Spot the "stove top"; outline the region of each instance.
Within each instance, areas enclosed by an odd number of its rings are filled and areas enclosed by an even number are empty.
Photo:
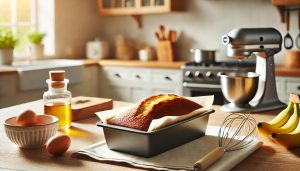
[[[228,61],[224,62],[204,63],[189,62],[182,66],[183,76],[183,82],[195,83],[212,84],[219,84],[220,82],[219,74],[225,74],[231,72],[246,72],[255,71],[256,63],[252,62],[243,62],[235,61],[229,62]]]
[[[192,61],[187,63],[183,66],[186,67],[225,67],[223,68],[230,67],[237,67],[241,68],[245,67],[249,68],[247,67],[255,67],[256,65],[256,63],[252,62],[241,62],[237,61],[233,62],[235,61],[228,62],[230,61],[218,62],[211,63],[203,62],[198,63],[196,62]]]

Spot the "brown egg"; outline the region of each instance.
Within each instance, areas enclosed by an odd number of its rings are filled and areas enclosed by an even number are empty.
[[[71,142],[71,140],[69,136],[67,135],[56,135],[58,136],[51,137],[48,141],[46,145],[46,148],[47,152],[53,155],[60,155],[67,151],[70,146]]]
[[[31,126],[36,125],[37,121],[37,116],[35,112],[31,110],[22,110],[16,118],[17,125],[22,126]]]

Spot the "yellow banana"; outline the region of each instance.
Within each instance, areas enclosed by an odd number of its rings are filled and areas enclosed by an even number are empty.
[[[290,101],[287,107],[283,110],[274,118],[270,121],[267,123],[275,127],[279,128],[283,126],[285,124],[286,124],[290,117],[293,112],[293,105],[294,103]]]
[[[300,125],[299,123],[297,127],[293,132],[286,134],[282,134],[272,133],[272,137],[273,139],[276,143],[286,147],[287,148],[293,148],[300,147]],[[299,110],[298,111],[298,115],[300,115]]]
[[[258,131],[264,136],[268,137],[271,135],[269,134],[275,133],[279,134],[280,133],[289,133],[293,131],[294,131],[297,126],[299,122],[299,115],[298,117],[299,109],[299,105],[295,103],[294,105],[293,103],[294,108],[294,112],[293,113],[286,123],[282,127],[278,128],[274,127],[274,126],[269,124],[266,122],[259,122],[257,125]]]

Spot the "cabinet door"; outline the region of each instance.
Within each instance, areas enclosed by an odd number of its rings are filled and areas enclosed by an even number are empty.
[[[285,90],[285,79],[280,77],[276,77],[276,86],[278,97],[282,102],[287,102],[287,101],[286,97],[287,98]]]
[[[113,100],[117,100],[122,101],[131,102],[131,91],[129,87],[125,87],[112,85],[113,86],[110,86],[111,97]]]
[[[160,88],[154,88],[153,90],[152,88],[152,93],[153,95],[160,94],[177,94],[178,96],[178,91],[177,93],[176,89],[172,89]]]
[[[172,11],[183,11],[184,9],[184,1],[180,0],[98,0],[98,5],[100,14],[105,15],[135,15],[164,13],[168,13]]]
[[[151,94],[150,90],[140,87],[135,87],[131,89],[131,102],[137,103],[141,101],[150,96],[151,96]]]
[[[286,102],[290,101],[289,100],[289,97],[290,93],[296,93],[300,94],[300,79],[295,77],[280,77],[284,80],[282,82],[283,86],[283,90],[281,96],[284,100]]]

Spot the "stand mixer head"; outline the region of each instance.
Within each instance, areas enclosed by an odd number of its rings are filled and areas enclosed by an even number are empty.
[[[223,95],[232,103],[221,106],[221,110],[228,112],[242,112],[265,111],[285,107],[286,105],[279,101],[276,89],[274,65],[274,54],[278,53],[281,49],[282,39],[280,32],[273,28],[238,28],[240,29],[235,29],[222,37],[222,43],[227,46],[227,56],[242,60],[254,55],[256,56],[256,71],[255,71],[259,78],[257,84],[254,80],[250,82],[246,80],[255,79],[255,77],[248,77],[249,74],[231,73],[220,75]],[[250,96],[250,93],[235,93],[238,91],[245,90],[250,88],[252,92],[257,92],[251,97],[244,97],[246,96]],[[241,104],[240,100],[235,99],[249,99],[249,101],[244,100]]]
[[[281,50],[282,38],[280,32],[273,28],[238,28],[240,29],[235,29],[228,33],[228,35],[224,35],[222,38],[222,43],[227,46],[227,56],[239,59],[244,59],[249,57],[253,54],[256,54],[262,57],[265,57],[272,56],[277,53]]]

